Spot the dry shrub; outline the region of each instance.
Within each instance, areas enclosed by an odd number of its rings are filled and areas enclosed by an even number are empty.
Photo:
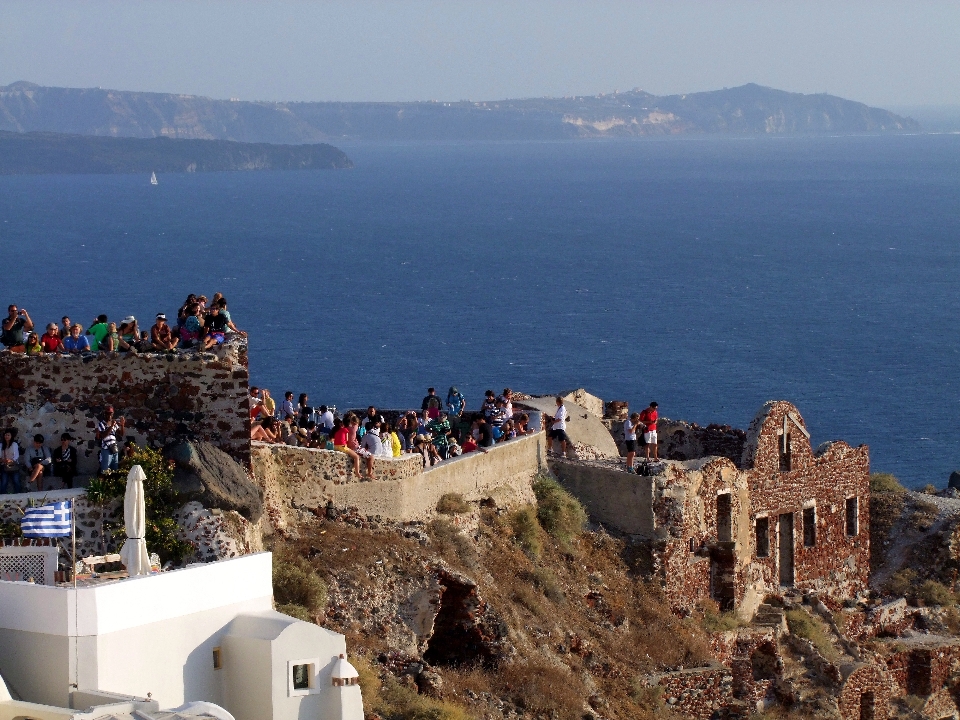
[[[550,569],[542,567],[537,567],[532,571],[531,578],[535,587],[541,591],[545,597],[555,604],[560,605],[566,601],[566,597],[564,593],[561,585],[554,574]]]
[[[324,608],[327,604],[328,592],[327,586],[315,572],[309,563],[301,558],[275,558],[273,568],[273,587],[275,603],[281,607],[301,606],[309,613],[314,613]],[[284,610],[288,614],[297,617],[301,616]]]
[[[275,607],[277,611],[284,614],[306,622],[314,622],[314,619],[311,613],[305,606],[294,603],[290,603],[288,604],[279,604]]]
[[[587,519],[587,514],[582,504],[568,492],[553,478],[543,475],[538,475],[533,484],[533,489],[538,501],[537,517],[542,527],[564,548],[569,548],[572,540],[581,534]]]
[[[380,696],[382,684],[379,676],[377,672],[365,657],[357,655],[350,658],[350,662],[358,672],[363,701],[366,711],[370,712],[380,704]]]
[[[524,584],[521,584],[513,588],[510,599],[524,607],[536,616],[542,619],[546,618],[547,613],[545,613],[541,595],[529,586]]]
[[[927,484],[922,488],[921,492],[925,494],[932,495],[937,495],[938,489],[932,484]]]
[[[956,635],[960,634],[960,613],[954,605],[946,609],[943,614],[943,622],[951,634],[956,636]]]
[[[534,663],[513,663],[501,668],[497,679],[499,694],[503,697],[509,697],[521,710],[524,717],[546,716],[558,720],[581,720],[583,716],[583,709],[587,693],[580,678],[570,671],[556,666]]]
[[[435,699],[425,695],[421,695],[413,688],[402,684],[391,676],[381,686],[375,711],[387,720],[472,720],[472,717],[465,708],[450,702]]]
[[[936,520],[939,515],[940,511],[937,505],[933,503],[921,500],[916,500],[912,506],[912,510],[909,521],[914,528],[921,532],[925,532],[929,530]]]
[[[718,603],[711,600],[705,600],[700,604],[700,608],[703,614],[702,623],[703,628],[708,632],[722,632],[736,629],[744,624],[734,611],[720,612]]]
[[[526,555],[532,559],[539,558],[543,550],[543,544],[540,536],[541,530],[537,518],[537,510],[532,506],[527,505],[516,510],[508,515],[508,522],[514,541],[519,545]]]
[[[926,606],[953,606],[956,602],[956,597],[953,592],[943,584],[931,579],[926,581],[919,586],[916,593],[916,597]]]
[[[832,662],[837,660],[838,654],[830,638],[830,631],[822,620],[799,608],[795,608],[786,611],[786,618],[791,634],[809,640],[824,657]]]
[[[886,493],[904,494],[906,489],[895,476],[889,473],[872,473],[870,476],[870,488],[871,494]]]
[[[469,503],[465,501],[462,495],[458,493],[448,493],[441,496],[437,504],[436,508],[439,513],[452,515],[466,513],[470,511],[471,507]]]
[[[470,539],[463,534],[458,527],[448,520],[441,518],[436,518],[427,525],[427,530],[438,552],[447,559],[468,569],[474,572],[479,566],[479,557]]]
[[[916,583],[917,577],[916,571],[910,568],[905,568],[892,575],[887,581],[884,588],[890,595],[901,597],[905,597],[912,594]]]

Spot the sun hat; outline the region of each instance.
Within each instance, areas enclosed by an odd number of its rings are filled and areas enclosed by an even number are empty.
[[[166,315],[163,313],[159,313],[156,315],[156,319],[166,321]]]
[[[132,316],[128,316],[121,321],[121,324],[128,324],[136,322],[136,320],[135,316],[131,315]]]

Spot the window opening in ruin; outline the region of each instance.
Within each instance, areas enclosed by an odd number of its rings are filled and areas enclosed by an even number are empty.
[[[794,518],[793,513],[787,513],[779,516],[779,577],[781,586],[792,586],[794,582]]]
[[[849,537],[858,535],[859,531],[858,502],[858,497],[851,497],[846,500],[846,533]]]
[[[784,433],[780,438],[779,469],[782,472],[789,472],[791,469],[791,435],[788,433]]]
[[[871,691],[861,693],[860,704],[860,720],[875,720],[875,694]]]
[[[693,537],[692,536],[689,540],[689,550],[691,554],[695,553],[696,550],[695,541]]]
[[[753,679],[756,681],[777,679],[782,673],[782,663],[774,645],[770,643],[763,643],[756,648],[750,656]]]
[[[769,526],[769,518],[764,517],[760,518],[756,518],[756,528],[755,532],[756,538],[756,557],[763,558],[769,557],[770,549]]]
[[[717,496],[717,533],[719,542],[728,542],[732,541],[732,501],[730,493],[725,493]]]
[[[213,654],[213,663],[214,669],[222,669],[222,652],[221,647],[215,647],[212,652]]]
[[[816,544],[816,507],[812,507],[803,509],[803,534],[805,547],[814,547]]]

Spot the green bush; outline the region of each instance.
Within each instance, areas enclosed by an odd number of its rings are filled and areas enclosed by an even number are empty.
[[[542,527],[563,546],[569,546],[570,542],[581,534],[588,517],[583,505],[552,478],[544,475],[540,475],[534,480],[533,489],[538,501],[537,519]]]
[[[931,579],[921,584],[916,593],[918,599],[922,601],[924,605],[929,606],[935,605],[940,606],[953,606],[956,602],[956,597],[951,590],[941,583]]]
[[[538,559],[542,552],[542,542],[540,536],[541,529],[538,522],[536,509],[531,506],[524,506],[511,513],[508,517],[508,522],[513,534],[513,539],[531,559]]]
[[[532,573],[532,580],[536,588],[540,590],[546,598],[555,604],[561,605],[566,602],[566,597],[560,584],[551,570],[541,567],[536,567]]]
[[[327,586],[307,562],[301,559],[287,560],[279,560],[275,559],[273,570],[273,581],[274,599],[278,606],[286,606],[295,605],[303,607],[310,613],[323,609],[327,602]]]
[[[108,471],[90,481],[85,495],[89,501],[104,506],[116,499],[122,499],[125,495],[127,476],[133,465],[140,465],[147,478],[143,481],[145,504],[146,528],[145,538],[148,550],[159,555],[161,562],[171,561],[179,562],[195,551],[192,545],[177,538],[179,529],[172,516],[185,502],[173,485],[174,466],[159,451],[148,448],[137,448],[133,455],[121,458],[118,471]],[[103,520],[103,529],[118,539],[125,534],[121,511],[120,518]]]
[[[871,493],[889,493],[902,494],[906,492],[906,489],[893,474],[885,473],[872,473],[870,476],[870,489]]]
[[[313,622],[313,618],[309,610],[305,607],[298,604],[293,603],[287,604],[277,605],[276,610],[279,612],[306,622]]]
[[[442,514],[449,514],[449,515],[466,513],[470,511],[471,507],[469,503],[465,501],[461,494],[457,493],[448,493],[441,496],[437,504],[437,511]]]

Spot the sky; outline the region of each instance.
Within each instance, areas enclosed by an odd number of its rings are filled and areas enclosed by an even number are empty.
[[[659,95],[732,87],[750,82],[802,93],[826,92],[879,106],[960,105],[960,2],[795,1],[671,0],[667,2],[449,0],[445,1],[365,0],[301,2],[113,1],[5,0],[0,4],[0,85],[23,79],[43,85],[169,92],[248,100],[362,101],[494,99],[591,94],[640,88]]]

